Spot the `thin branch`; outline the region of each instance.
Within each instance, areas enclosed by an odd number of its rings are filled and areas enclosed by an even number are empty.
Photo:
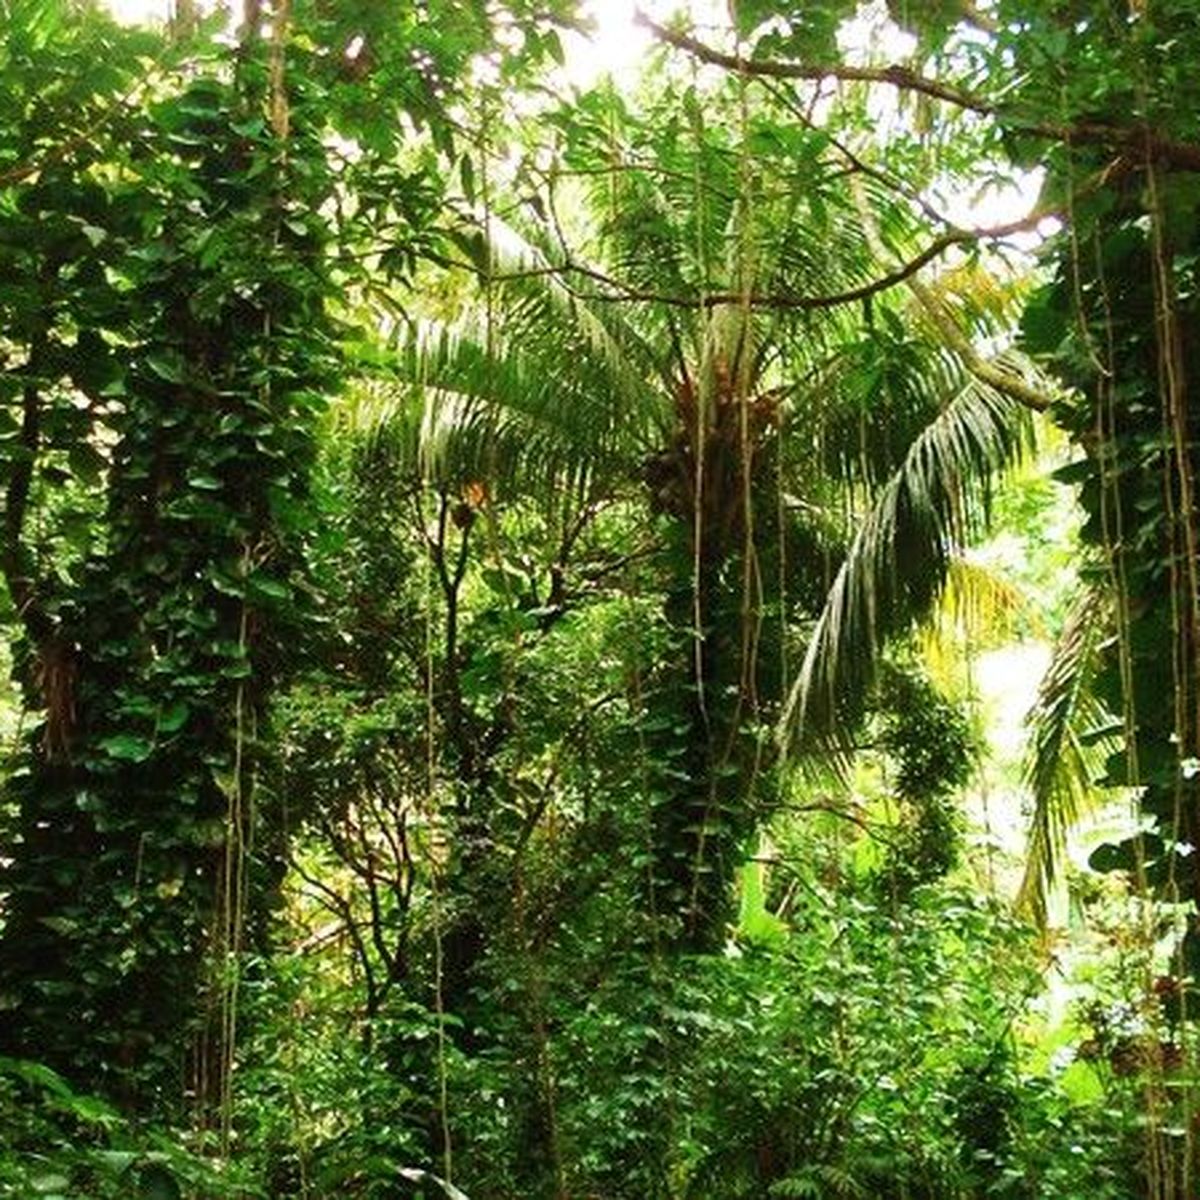
[[[1000,26],[998,22],[988,14],[981,10],[969,0],[959,0],[958,7],[960,18],[966,23],[973,26],[982,31],[993,35],[999,32]]]
[[[380,872],[376,870],[376,853],[370,842],[362,820],[353,820],[353,828],[364,856],[364,869],[358,872],[366,884],[370,913],[369,929],[371,940],[385,969],[387,979],[394,977],[395,965],[384,937],[384,917],[379,891]]]
[[[353,913],[353,908],[348,898],[326,883],[315,874],[309,874],[294,855],[291,859],[291,865],[303,881],[313,889],[316,894],[315,899],[342,922],[353,943],[362,970],[367,991],[368,1010],[374,1012],[378,993],[377,984],[369,952]]]
[[[606,706],[623,698],[619,691],[600,696],[586,706],[563,734],[559,745],[540,788],[540,795],[533,807],[526,815],[514,845],[513,853],[514,871],[519,865],[521,855],[553,798],[554,790],[562,768],[562,754],[564,746],[573,741],[585,729],[592,716]]]
[[[805,803],[791,803],[780,806],[789,813],[819,813],[835,817],[855,825],[869,837],[890,848],[897,849],[897,842],[884,831],[881,824],[872,822],[847,808],[832,801],[817,801]]]
[[[986,359],[977,351],[970,338],[929,288],[911,273],[905,279],[906,284],[946,344],[961,360],[972,375],[1001,393],[1036,411],[1045,411],[1051,405],[1052,397],[1014,373]],[[868,244],[878,258],[886,254],[875,218],[860,181],[856,179],[852,187],[855,202],[860,214]],[[1037,211],[1021,221],[1010,223],[1009,230],[1035,225],[1049,215],[1044,211]]]
[[[825,136],[831,145],[845,160],[851,170],[859,172],[875,180],[891,191],[918,207],[929,220],[944,228],[956,228],[953,222],[935,208],[916,190],[890,174],[867,163],[847,145],[827,130],[819,129],[811,114],[799,105],[787,89],[768,83],[767,88],[777,101],[801,120],[808,128]]]
[[[291,947],[292,953],[303,954],[321,950],[327,945],[337,940],[346,930],[346,925],[343,919],[339,918],[325,924],[299,940],[292,943]]]
[[[1046,411],[1052,403],[1052,397],[1020,376],[984,358],[975,348],[970,339],[936,296],[923,284],[914,279],[909,281],[910,289],[949,348],[955,352],[972,375],[993,388],[1035,411]]]

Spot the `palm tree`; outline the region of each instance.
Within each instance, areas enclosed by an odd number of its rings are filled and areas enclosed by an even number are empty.
[[[733,879],[754,836],[795,782],[796,764],[817,772],[846,756],[888,639],[901,638],[935,599],[964,542],[986,519],[987,482],[1028,443],[1025,407],[946,343],[926,304],[972,328],[994,333],[1005,299],[965,267],[929,283],[925,302],[903,291],[891,257],[911,253],[918,224],[905,194],[870,174],[862,188],[886,250],[879,253],[845,173],[861,173],[816,130],[778,121],[773,106],[749,118],[736,81],[695,102],[670,89],[642,114],[605,89],[582,102],[553,158],[500,187],[492,160],[473,171],[490,186],[461,202],[444,275],[425,281],[439,319],[414,317],[397,326],[391,356],[359,386],[351,414],[426,490],[417,536],[428,550],[427,619],[441,623],[423,677],[436,718],[440,813],[450,829],[437,869],[437,1001],[458,1018],[449,1035],[470,1053],[488,1036],[478,997],[527,968],[532,979],[548,967],[536,947],[597,920],[645,966],[664,955],[719,949],[735,916]],[[614,761],[600,775],[610,795],[592,809],[565,792],[552,826],[545,798],[521,795],[519,778],[538,692],[536,640],[592,604],[597,576],[619,580],[627,569],[657,601],[653,653],[622,646],[626,691],[605,714]],[[552,1164],[554,1115],[537,986],[529,984],[518,1042],[540,1085],[515,1097],[524,1163]],[[506,537],[532,510],[553,534],[547,587],[513,576]],[[558,840],[556,882],[531,901],[526,849],[541,832]],[[619,535],[583,566],[571,555],[572,538],[601,512],[618,514]],[[498,643],[473,616],[488,575],[494,626],[515,629],[492,666]],[[586,907],[611,872],[623,899]],[[610,969],[616,959],[582,953],[572,970]],[[993,371],[1021,380],[1023,367],[1010,357]],[[603,696],[579,695],[583,722]]]
[[[949,350],[943,337],[947,322],[995,319],[1004,296],[971,312],[964,298],[988,296],[977,273],[954,271],[910,297],[894,285],[910,277],[880,259],[913,246],[917,223],[905,192],[809,125],[781,121],[771,99],[749,116],[743,86],[735,80],[699,100],[670,89],[640,115],[610,89],[589,97],[521,217],[467,210],[457,238],[483,284],[482,294],[449,324],[415,321],[399,334],[391,383],[374,386],[365,411],[409,443],[412,458],[445,490],[482,478],[495,494],[591,494],[640,486],[643,519],[654,526],[665,616],[688,647],[658,673],[647,697],[651,719],[653,851],[645,905],[665,917],[671,945],[701,951],[720,945],[730,914],[730,881],[750,835],[772,808],[783,760],[845,743],[864,706],[886,640],[905,634],[934,601],[961,546],[986,520],[987,481],[1028,446],[1028,368],[1010,353],[985,366],[964,332]],[[806,647],[798,675],[790,665],[797,645]]]

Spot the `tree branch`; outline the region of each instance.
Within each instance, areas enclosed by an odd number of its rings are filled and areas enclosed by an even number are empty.
[[[635,24],[645,27],[660,41],[691,54],[703,62],[743,74],[818,82],[829,79],[851,82],[869,82],[887,84],[902,90],[913,91],[952,103],[959,107],[986,114],[995,111],[990,103],[971,92],[922,75],[905,66],[894,64],[880,68],[858,67],[842,64],[809,64],[777,61],[751,60],[721,52],[687,35],[673,31],[655,21],[640,9],[635,11]]]
[[[1043,125],[1024,127],[1016,126],[1013,131],[1055,138],[1072,145],[1096,145],[1118,150],[1123,158],[1139,166],[1157,163],[1168,168],[1189,172],[1200,172],[1200,145],[1162,136],[1143,123],[1126,126],[1118,126],[1099,123],[1083,123],[1076,125]]]
[[[950,349],[956,353],[971,374],[1003,394],[1036,411],[1044,411],[1049,408],[1052,397],[1030,384],[1023,378],[985,359],[978,353],[970,339],[929,288],[913,275],[904,281]],[[867,241],[874,254],[883,257],[885,251],[874,216],[870,209],[861,180],[855,179],[852,183],[853,195],[861,216]],[[1026,227],[1045,218],[1048,214],[1042,210],[1013,225]]]
[[[752,60],[721,52],[690,36],[670,30],[637,9],[634,22],[648,29],[659,41],[694,55],[699,61],[744,75],[778,79],[880,83],[928,96],[980,114],[1004,118],[1004,110],[978,94],[929,77],[898,64],[879,67],[857,67],[844,64],[812,64],[774,60]],[[1121,125],[1093,121],[1074,124],[1005,122],[1007,129],[1014,133],[1056,140],[1075,145],[1096,145],[1119,151],[1122,156],[1140,165],[1152,162],[1183,171],[1200,172],[1200,145],[1163,136],[1144,123]]]
[[[1048,217],[1062,216],[1058,211],[1041,209],[1026,217],[994,227],[953,228],[936,238],[923,250],[897,268],[869,282],[838,292],[821,294],[777,293],[754,293],[749,296],[727,291],[688,296],[635,288],[603,272],[572,260],[493,275],[492,282],[509,282],[548,276],[578,275],[606,288],[607,292],[584,293],[573,291],[577,298],[599,302],[627,301],[653,303],[675,308],[708,309],[729,305],[748,305],[752,308],[792,311],[822,310],[861,301],[907,281],[927,265],[954,246],[989,240],[999,240],[1032,228]]]
[[[958,7],[960,17],[964,22],[990,34],[997,34],[1000,29],[999,23],[988,14],[979,9],[971,0],[959,0]]]

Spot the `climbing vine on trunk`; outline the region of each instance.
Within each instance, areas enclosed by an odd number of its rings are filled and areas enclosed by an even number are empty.
[[[9,912],[0,947],[8,995],[3,1032],[8,1050],[36,1045],[45,1058],[72,1072],[86,1071],[128,1102],[175,1104],[193,1087],[206,1102],[218,1099],[233,1019],[226,993],[245,918],[270,870],[254,853],[271,842],[254,802],[255,717],[286,664],[282,650],[304,619],[301,543],[315,426],[331,379],[320,205],[327,193],[323,149],[305,129],[301,106],[283,138],[254,103],[259,47],[249,45],[235,73],[220,67],[154,107],[135,125],[116,178],[90,184],[100,211],[78,247],[92,252],[72,269],[97,280],[91,303],[106,305],[104,326],[87,330],[100,386],[89,398],[105,414],[86,446],[102,531],[66,579],[25,580],[22,564],[36,557],[9,504],[7,575],[14,601],[29,587],[47,615],[26,621],[27,679],[40,684],[46,715],[10,785],[19,802],[16,856],[6,872]],[[33,414],[71,384],[47,363],[50,313],[31,333],[23,384]],[[46,471],[49,447],[30,435],[24,460],[35,473]],[[40,271],[53,273],[53,247],[48,247]]]

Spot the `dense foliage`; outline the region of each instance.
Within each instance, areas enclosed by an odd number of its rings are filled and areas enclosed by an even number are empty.
[[[16,723],[0,807],[0,1196],[900,1197],[1185,1197],[1195,1192],[1196,789],[1200,778],[1200,570],[1196,530],[1195,297],[1197,6],[1190,0],[998,0],[990,5],[736,2],[716,26],[638,19],[656,49],[643,83],[572,86],[564,67],[581,15],[571,1],[248,0],[237,19],[180,1],[164,29],[128,30],[88,0],[0,0],[0,555]],[[1024,861],[998,862],[988,800],[1006,771],[975,679],[980,652],[1013,632],[1058,639],[1031,720]],[[947,213],[1035,164],[1046,178],[1033,214],[969,226]],[[1083,514],[1079,542],[1051,549],[1053,425]],[[1006,521],[1034,600],[984,566],[977,547]],[[1070,878],[1077,825],[1099,810],[1098,872]],[[1046,924],[1065,885],[1077,920],[1059,959]],[[1069,558],[1083,598],[1048,598],[1046,577]],[[1136,796],[1141,817],[1121,823],[1107,795]],[[1011,239],[1041,229],[1037,263]]]

